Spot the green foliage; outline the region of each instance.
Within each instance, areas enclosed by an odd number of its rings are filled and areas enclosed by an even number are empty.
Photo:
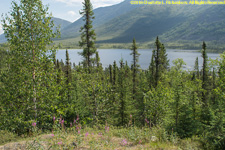
[[[132,52],[131,54],[133,58],[132,70],[133,86],[132,93],[133,101],[137,100],[135,101],[137,101],[138,89],[138,79],[137,74],[138,76],[138,70],[139,66],[138,63],[140,54],[138,52],[135,37],[133,40],[132,49],[131,47]]]
[[[208,82],[208,65],[207,60],[208,62],[208,57],[206,51],[206,46],[205,42],[203,42],[202,49],[203,66],[202,71],[202,82],[203,80],[202,84],[202,88],[205,90],[202,92],[202,100],[205,106],[203,107],[205,107],[208,105],[207,96],[208,85],[209,87]]]
[[[170,89],[166,86],[162,85],[164,84],[159,84],[157,88],[154,88],[146,93],[144,98],[145,110],[145,115],[150,121],[150,125],[151,123],[154,127],[155,126],[162,123],[165,117],[168,110],[168,106],[169,102],[171,99]]]
[[[12,3],[12,9],[10,13],[11,17],[6,16],[3,20],[3,28],[9,44],[8,54],[9,56],[6,63],[9,68],[3,73],[5,78],[1,97],[3,96],[1,104],[5,106],[1,116],[2,122],[0,126],[19,134],[29,131],[31,123],[35,120],[45,129],[49,127],[49,115],[52,110],[51,108],[52,104],[51,100],[55,99],[55,85],[53,65],[53,55],[47,55],[47,52],[54,53],[55,52],[54,47],[48,47],[46,46],[52,43],[52,38],[56,37],[57,33],[53,33],[52,28],[54,25],[51,20],[51,16],[47,13],[48,8],[43,6],[40,0],[29,1],[25,0],[21,0],[19,6],[14,0]]]
[[[196,76],[194,77],[193,78],[197,77],[195,78],[199,79],[200,78],[199,65],[198,58],[197,56],[195,63],[194,71],[195,71],[193,75],[193,76]]]
[[[8,51],[1,49],[0,88],[0,121],[0,129],[10,131],[19,135],[27,133],[36,134],[38,129],[47,130],[52,130],[52,126],[60,128],[63,132],[67,132],[65,136],[59,133],[58,138],[63,139],[64,145],[58,146],[61,148],[70,148],[67,138],[69,132],[74,133],[73,138],[81,143],[84,137],[77,134],[81,126],[89,126],[101,130],[105,127],[106,142],[101,142],[98,146],[94,145],[94,141],[90,141],[90,145],[97,149],[103,145],[109,146],[111,141],[110,134],[117,135],[135,144],[148,142],[152,144],[172,142],[173,145],[179,145],[179,138],[190,138],[196,136],[202,137],[205,147],[211,149],[224,149],[224,99],[225,65],[224,61],[225,55],[221,55],[221,60],[217,61],[217,67],[212,71],[209,69],[205,42],[202,47],[203,64],[202,73],[199,72],[198,59],[196,59],[195,71],[186,71],[182,69],[185,63],[181,58],[173,61],[174,65],[169,68],[169,61],[167,57],[165,46],[156,37],[155,47],[149,69],[145,70],[140,69],[138,63],[139,53],[138,55],[136,40],[133,39],[132,51],[131,55],[133,55],[132,66],[128,66],[128,63],[121,60],[119,67],[115,62],[107,68],[103,69],[101,65],[99,55],[96,51],[95,42],[95,33],[92,27],[93,14],[92,7],[90,0],[85,0],[83,4],[84,8],[81,13],[86,24],[81,29],[82,32],[80,46],[84,47],[81,54],[84,58],[84,65],[74,65],[72,70],[68,51],[66,51],[66,62],[56,60],[54,47],[50,47],[52,40],[57,34],[53,32],[52,27],[54,26],[50,16],[48,16],[47,9],[42,4],[40,0],[26,1],[28,0],[21,0],[20,5],[15,2],[12,3],[11,17],[5,17],[3,27],[7,36],[9,47]],[[32,143],[30,148],[41,144],[38,140]],[[58,148],[57,143],[50,143],[54,148]],[[112,127],[112,133],[109,132],[109,126]],[[61,124],[55,123],[60,120]],[[117,131],[115,125],[119,128]],[[114,148],[116,145],[110,145]],[[46,52],[50,52],[49,56]]]
[[[169,66],[169,60],[167,58],[166,50],[163,44],[160,42],[158,37],[157,36],[155,43],[155,48],[152,52],[152,57],[151,62],[149,68],[149,81],[152,83],[149,85],[155,88],[156,88],[160,80],[162,80],[162,78],[161,78],[168,68]]]
[[[221,150],[225,148],[225,135],[224,137],[225,129],[225,123],[224,116],[223,118],[224,113],[217,113],[217,115],[215,115],[210,123],[210,124],[205,132],[203,140],[204,140],[204,146],[206,149]]]
[[[224,115],[225,111],[224,104],[224,70],[225,58],[223,53],[221,56],[221,60],[217,61],[217,63],[219,66],[219,76],[218,87],[215,89],[214,90],[216,97],[215,101],[212,102],[211,115],[211,120],[209,124],[209,125],[206,126],[206,130],[204,134],[204,145],[206,149],[224,149],[225,147],[225,139],[224,135],[225,131],[225,126]]]
[[[84,0],[83,5],[83,9],[80,13],[82,16],[84,22],[85,20],[85,24],[82,28],[81,26],[80,32],[82,32],[81,35],[81,41],[79,42],[79,46],[83,48],[83,52],[79,54],[84,57],[84,63],[83,61],[84,66],[88,67],[89,73],[90,71],[91,64],[93,61],[91,60],[91,56],[96,53],[96,49],[95,44],[96,36],[95,31],[91,28],[93,28],[92,23],[94,18],[93,15],[94,15],[92,5],[90,1],[91,0]]]

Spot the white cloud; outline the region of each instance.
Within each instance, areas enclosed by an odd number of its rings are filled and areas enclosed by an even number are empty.
[[[125,1],[123,0],[91,0],[91,2],[94,8],[108,6],[119,3],[120,2]],[[83,0],[52,0],[54,1],[61,2],[66,4],[70,6],[73,5],[82,5]]]
[[[71,16],[76,16],[77,15],[75,11],[68,11],[67,14],[69,14]]]

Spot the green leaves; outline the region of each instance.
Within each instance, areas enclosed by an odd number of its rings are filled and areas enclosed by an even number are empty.
[[[6,16],[3,20],[3,28],[9,44],[9,57],[7,61],[8,69],[6,73],[6,80],[4,81],[5,87],[4,89],[7,94],[4,98],[5,104],[8,108],[8,113],[10,113],[8,117],[3,118],[3,120],[9,120],[10,122],[7,128],[20,134],[28,131],[30,127],[26,122],[33,119],[36,119],[41,122],[44,122],[49,119],[45,117],[50,111],[52,102],[51,101],[55,99],[54,91],[55,93],[55,74],[53,66],[52,55],[48,56],[46,53],[54,53],[55,51],[53,47],[47,47],[52,43],[52,39],[56,37],[58,32],[53,33],[52,29],[54,25],[48,12],[48,8],[43,6],[41,0],[21,0],[18,5],[14,0],[12,3],[12,9],[10,13],[11,17]],[[11,128],[15,122],[18,126],[15,128]]]

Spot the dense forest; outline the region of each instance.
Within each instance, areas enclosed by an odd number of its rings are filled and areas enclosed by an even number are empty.
[[[95,46],[96,36],[95,32],[92,27],[92,21],[94,17],[90,0],[83,1],[83,10],[79,13],[83,16],[84,24],[81,28],[81,40],[79,44],[83,51],[80,55],[85,59],[79,64],[71,64],[69,55],[67,50],[65,62],[56,60],[55,56],[57,47],[51,46],[52,40],[58,36],[59,32],[54,33],[52,29],[54,25],[48,12],[48,8],[43,6],[41,0],[21,0],[19,5],[15,2],[12,3],[11,17],[6,17],[3,21],[3,26],[5,34],[8,40],[8,48],[1,48],[0,53],[0,130],[5,130],[20,135],[31,133],[34,125],[43,131],[51,131],[55,121],[63,121],[63,125],[68,129],[73,124],[79,121],[80,125],[85,125],[89,127],[106,124],[111,126],[125,128],[133,127],[150,129],[156,127],[162,128],[164,132],[170,135],[175,133],[180,139],[198,137],[204,149],[225,149],[225,122],[224,118],[225,110],[224,98],[225,86],[225,54],[222,54],[220,59],[210,62],[207,56],[207,43],[202,42],[202,50],[203,66],[199,67],[197,57],[195,63],[195,67],[193,71],[185,71],[182,67],[185,63],[181,58],[173,61],[174,66],[169,66],[169,62],[164,44],[156,36],[155,45],[148,70],[141,69],[138,63],[139,57],[138,49],[135,38],[130,44],[131,54],[133,58],[132,65],[128,67],[128,63],[121,60],[118,65],[114,62],[106,68],[102,67],[98,53]]]

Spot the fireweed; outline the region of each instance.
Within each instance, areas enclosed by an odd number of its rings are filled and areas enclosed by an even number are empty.
[[[123,139],[121,143],[123,146],[127,145],[127,143],[126,139]]]

